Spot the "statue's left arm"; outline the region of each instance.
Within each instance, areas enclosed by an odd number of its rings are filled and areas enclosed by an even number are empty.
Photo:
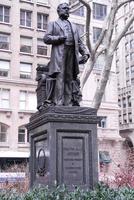
[[[87,61],[90,56],[90,54],[87,48],[84,44],[82,40],[79,35],[79,32],[78,35],[78,39],[79,53],[81,54],[83,59],[81,60],[83,60],[83,64],[87,62]]]

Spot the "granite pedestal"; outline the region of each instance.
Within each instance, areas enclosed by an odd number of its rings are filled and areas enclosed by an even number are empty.
[[[84,107],[68,107],[64,106],[56,107],[51,106],[44,109],[40,112],[35,113],[30,119],[30,122],[27,126],[30,137],[31,148],[30,167],[30,176],[31,186],[41,184],[50,186],[56,185],[60,185],[65,184],[68,188],[72,188],[72,185],[78,186],[83,189],[88,188],[92,189],[94,185],[98,182],[98,162],[97,139],[97,126],[98,118],[95,109]]]

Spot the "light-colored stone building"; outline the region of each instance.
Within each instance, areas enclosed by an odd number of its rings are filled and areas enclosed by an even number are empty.
[[[55,13],[56,7],[52,6],[47,0],[37,0],[32,1],[28,0],[18,0],[20,1],[12,0],[0,0],[0,149],[1,165],[12,160],[14,160],[18,162],[24,160],[29,157],[29,145],[27,132],[25,126],[29,121],[31,114],[35,112],[36,108],[36,93],[35,95],[36,87],[36,67],[39,65],[43,65],[48,63],[50,52],[50,48],[46,46],[43,42],[43,37],[45,33],[47,26],[48,20],[54,19],[56,15]],[[55,4],[57,3],[55,0]]]
[[[44,0],[18,0],[20,1],[12,0],[0,0],[0,151],[1,167],[6,163],[13,161],[20,162],[29,158],[29,145],[27,132],[25,126],[29,121],[31,114],[35,112],[36,104],[36,80],[36,67],[39,65],[43,65],[48,63],[50,56],[50,47],[45,45],[42,39],[47,27],[48,21],[57,19],[56,8],[61,1],[55,0],[56,1]],[[120,162],[120,158],[123,159],[120,154],[124,155],[123,151],[122,139],[119,135],[118,116],[119,108],[117,104],[116,75],[114,69],[111,73],[101,107],[97,115],[104,116],[98,127],[98,140],[100,155],[102,156],[101,161],[105,166],[105,172],[112,177],[114,169],[115,170]],[[99,0],[95,0],[91,3],[92,11],[91,37],[94,43],[97,39],[101,29],[103,21],[110,8],[109,1],[102,0],[100,4]],[[100,77],[101,65],[102,60],[97,63],[96,62],[96,67],[93,71],[83,90],[83,99],[82,106],[90,106],[95,90],[95,89]],[[79,25],[79,30],[82,34],[84,30],[85,18],[85,9],[82,7],[74,13],[70,15],[70,20]],[[83,66],[80,66],[81,70]]]
[[[115,60],[116,58],[116,67],[118,91],[118,101],[120,108],[119,118],[120,128],[120,135],[126,139],[126,143],[129,147],[133,147],[134,143],[134,35],[133,33],[124,37],[123,37],[116,51]],[[117,16],[116,25],[115,29],[117,35],[121,30],[123,25],[124,27],[125,25],[129,19],[134,13],[134,2],[130,2],[130,3],[124,5],[120,11]],[[132,32],[134,29],[134,21],[129,28],[127,32]],[[122,24],[122,26],[119,25]]]

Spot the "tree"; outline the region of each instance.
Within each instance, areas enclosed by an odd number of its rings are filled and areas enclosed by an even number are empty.
[[[133,23],[134,19],[134,15],[133,11],[131,11],[132,13],[127,22],[122,28],[122,29],[119,34],[115,36],[114,31],[115,26],[116,22],[116,17],[118,12],[124,5],[134,1],[134,0],[108,0],[111,5],[111,9],[108,15],[105,20],[99,37],[95,45],[93,46],[90,40],[90,32],[91,14],[92,12],[90,6],[90,2],[92,2],[92,0],[79,0],[77,1],[71,5],[71,11],[73,12],[74,10],[79,8],[84,5],[86,8],[86,43],[88,48],[90,52],[90,58],[87,65],[86,65],[81,77],[81,88],[83,89],[84,86],[88,78],[94,67],[95,63],[99,56],[103,54],[104,56],[104,60],[105,60],[101,75],[100,81],[97,87],[94,97],[92,107],[97,109],[98,110],[100,106],[105,89],[108,81],[111,69],[114,53],[116,50],[122,38],[127,35],[130,34],[134,33],[134,30],[130,32],[128,30],[131,24]]]

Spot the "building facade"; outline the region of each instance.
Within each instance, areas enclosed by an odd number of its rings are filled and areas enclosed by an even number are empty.
[[[50,47],[47,47],[43,42],[43,37],[45,33],[47,26],[48,21],[55,18],[56,12],[55,13],[56,7],[52,7],[47,0],[36,0],[38,1],[22,0],[17,1],[15,0],[0,0],[0,158],[2,167],[5,163],[13,161],[20,162],[25,160],[29,158],[29,141],[27,133],[25,126],[29,121],[29,116],[36,111],[36,69],[38,65],[43,65],[48,63],[50,54]]]
[[[118,91],[118,103],[120,107],[119,117],[120,129],[120,135],[125,138],[126,142],[126,145],[131,148],[134,144],[134,34],[132,33],[128,34],[124,37],[122,39],[116,51],[115,57],[116,59],[116,67]],[[130,17],[133,15],[134,11],[134,2],[130,2],[130,3],[124,5],[118,14],[117,17],[115,30],[117,34],[121,31],[122,26],[118,26],[121,24],[125,26]],[[132,32],[134,28],[134,21],[129,28],[127,32]]]
[[[51,49],[43,43],[43,37],[47,28],[48,21],[54,20],[58,17],[56,11],[57,5],[62,1],[55,0],[54,2],[49,0],[18,0],[20,1],[12,0],[0,0],[0,79],[0,150],[1,168],[10,161],[19,162],[26,161],[29,157],[29,142],[27,132],[25,126],[29,121],[29,117],[36,111],[36,70],[37,66],[46,64],[49,62]],[[97,115],[104,116],[98,127],[98,142],[100,158],[100,172],[106,173],[111,177],[121,161],[118,157],[122,158],[119,154],[125,155],[124,152],[124,148],[122,144],[122,139],[119,135],[118,115],[119,109],[117,102],[116,77],[114,69],[111,73],[101,107]],[[92,11],[91,30],[91,38],[94,44],[100,35],[103,22],[110,8],[109,1],[104,0],[100,2],[99,0],[94,0],[91,4]],[[83,99],[82,106],[91,106],[91,102],[98,82],[100,78],[101,70],[101,64],[103,61],[103,57],[100,60],[96,62],[96,66],[85,86],[83,92]],[[82,7],[70,14],[70,20],[78,25],[81,36],[84,32],[85,28],[85,8]],[[80,66],[81,72],[84,66]],[[76,1],[71,1],[72,3]]]

